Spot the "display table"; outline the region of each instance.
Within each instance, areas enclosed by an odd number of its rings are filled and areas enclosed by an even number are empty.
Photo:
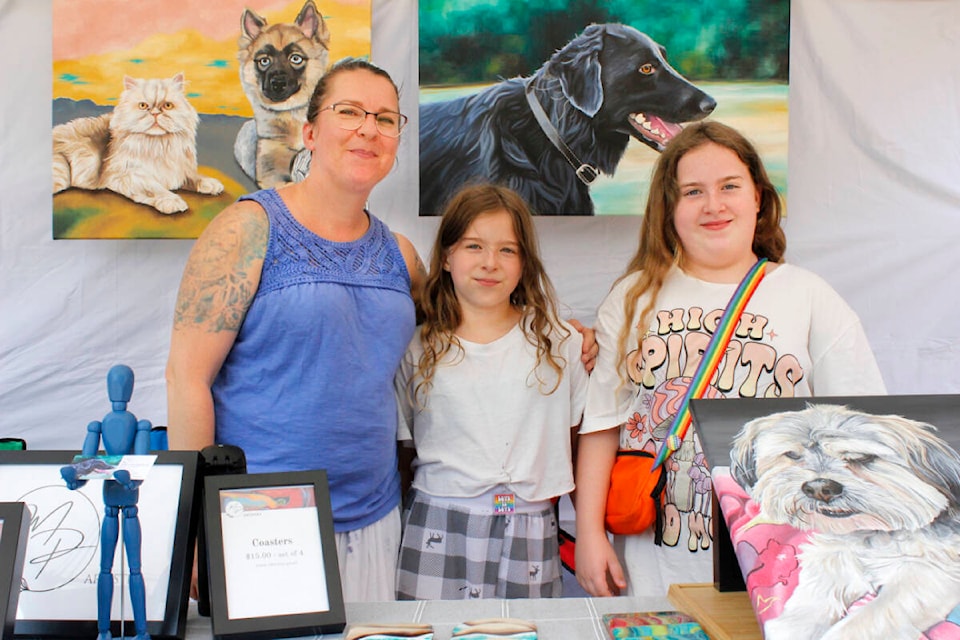
[[[347,603],[347,622],[412,622],[433,624],[435,640],[449,640],[454,626],[467,620],[492,617],[511,617],[529,620],[537,624],[539,640],[609,640],[601,623],[601,616],[606,613],[618,613],[669,610],[680,610],[696,618],[712,640],[761,640],[762,636],[746,592],[719,592],[710,584],[674,584],[669,587],[669,598],[640,597],[586,598],[440,601],[363,603]],[[191,602],[188,618],[186,640],[208,640],[211,636],[210,619],[198,615],[195,602]],[[342,638],[341,633],[315,637],[332,640]]]
[[[674,607],[697,619],[712,640],[762,640],[762,635],[749,599],[748,593],[744,591],[730,592],[720,592],[711,584],[674,584],[669,587],[668,596]]]
[[[674,609],[667,598],[647,598],[616,597],[612,598],[579,598],[496,600],[497,599],[452,601],[392,602],[355,604],[349,602],[346,607],[347,622],[409,622],[428,623],[434,626],[434,640],[449,640],[454,626],[466,620],[491,617],[513,617],[529,620],[537,624],[539,640],[608,640],[599,618],[605,613],[669,610]],[[191,602],[186,635],[187,640],[208,640],[211,636],[210,619],[197,615],[196,602]],[[342,638],[341,634],[328,634],[317,638],[331,639]]]

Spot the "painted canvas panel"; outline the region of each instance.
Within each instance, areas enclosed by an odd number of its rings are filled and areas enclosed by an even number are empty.
[[[960,456],[932,425],[897,414],[874,414],[835,404],[812,404],[801,410],[776,412],[747,421],[733,439],[728,465],[712,469],[714,486],[752,604],[766,640],[837,640],[843,638],[885,638],[939,640],[960,638]]]
[[[310,93],[328,63],[345,56],[370,57],[371,0],[176,0],[156,3],[128,2],[121,0],[53,0],[53,238],[195,238],[215,215],[245,192],[290,181],[292,159],[302,146],[301,130]]]
[[[779,191],[786,197],[787,103],[789,48],[789,0],[679,0],[672,2],[645,0],[538,0],[521,4],[506,0],[422,0],[419,4],[420,109],[419,113],[420,215],[438,215],[449,196],[465,182],[482,179],[503,183],[519,191],[540,215],[643,214],[651,169],[661,148],[683,123],[710,117],[740,129],[756,144]]]

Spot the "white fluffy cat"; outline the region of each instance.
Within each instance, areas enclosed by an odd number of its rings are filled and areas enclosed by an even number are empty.
[[[216,196],[225,190],[219,180],[198,174],[196,132],[199,116],[183,92],[184,78],[181,72],[169,79],[140,79],[124,76],[124,89],[113,112],[98,116],[78,118],[53,128],[53,194],[72,187],[94,190],[108,189],[167,214],[186,211],[189,205],[173,190],[184,189]]]

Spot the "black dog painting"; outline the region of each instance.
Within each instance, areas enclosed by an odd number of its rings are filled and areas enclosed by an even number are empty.
[[[420,143],[421,215],[438,214],[446,200],[463,184],[482,177],[514,188],[541,215],[594,214],[589,186],[601,172],[612,176],[632,137],[659,151],[680,128],[678,123],[702,119],[714,110],[717,101],[678,74],[666,61],[663,48],[644,33],[623,24],[590,25],[529,78],[514,78],[497,84],[474,95],[445,102],[424,105],[420,111]]]
[[[787,0],[775,0],[762,6],[718,0],[706,11],[698,2],[594,2],[508,3],[497,0],[475,3],[434,0],[420,3],[419,215],[440,215],[450,196],[465,184],[490,180],[520,192],[538,215],[641,214],[650,170],[658,154],[685,123],[714,117],[751,134],[753,129],[764,135],[757,143],[781,195],[785,195],[786,119],[789,7]]]

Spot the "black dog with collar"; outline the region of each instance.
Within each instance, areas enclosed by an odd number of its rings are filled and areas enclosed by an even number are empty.
[[[590,25],[530,77],[505,80],[473,95],[449,101],[421,105],[419,115],[420,175],[420,215],[439,215],[449,198],[464,184],[486,180],[512,187],[525,198],[537,215],[591,215],[595,212],[588,186],[597,173],[613,175],[631,136],[659,151],[679,129],[679,123],[703,119],[716,108],[715,100],[681,76],[666,62],[664,49],[644,33],[623,24]],[[542,111],[538,122],[537,104]]]

